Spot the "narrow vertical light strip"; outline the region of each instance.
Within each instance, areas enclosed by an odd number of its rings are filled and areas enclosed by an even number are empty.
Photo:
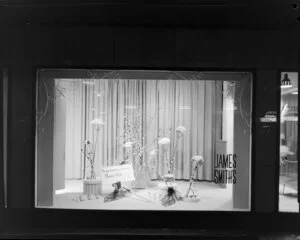
[[[297,149],[297,159],[298,163],[297,170],[297,187],[298,199],[297,197],[298,205],[298,212],[300,212],[300,197],[299,193],[300,185],[299,187],[300,179],[300,172],[299,155],[299,151],[300,143],[299,138],[300,134],[299,123],[299,117],[300,107],[299,102],[300,104],[299,87],[300,80],[299,71],[297,74],[297,80],[296,78],[297,86],[297,95],[298,93],[297,102],[297,129],[298,127],[297,136],[297,140],[296,138],[297,144],[296,143]]]
[[[155,115],[156,123],[156,131],[157,137],[160,137],[159,132],[159,112],[160,114],[159,109],[159,90],[158,86],[159,80],[156,80],[155,83],[156,102],[156,107],[155,111],[156,117]],[[157,159],[158,163],[156,164],[156,178],[159,178],[159,175],[157,173],[159,173],[160,169],[159,162],[160,164],[160,160],[158,155]],[[158,146],[156,143],[156,147],[158,148]]]
[[[83,96],[84,100],[84,126],[85,124],[84,133],[84,140],[88,139],[87,138],[87,103],[88,105],[87,100],[88,102],[87,95],[87,85],[84,84],[84,98]],[[86,158],[84,157],[83,162],[84,160],[83,165],[83,179],[87,178],[86,177]],[[84,156],[87,154],[86,149],[84,149]]]
[[[220,109],[218,107],[218,100],[220,99],[216,99],[221,95],[218,95],[219,92],[217,88],[218,88],[217,83],[218,85],[217,81],[214,81],[214,90],[215,94],[214,109],[213,111],[215,122],[214,121],[215,126],[214,126],[216,130],[214,136],[214,138],[212,142],[213,149],[212,164],[212,171],[211,178],[214,179],[214,174],[215,166],[214,161],[216,158],[216,143],[218,139],[219,141],[218,135],[217,137],[218,132],[217,127],[218,129],[217,124],[218,124],[216,118],[218,117],[218,113],[217,113]]]
[[[252,207],[251,204],[252,193],[251,190],[251,185],[252,177],[251,179],[252,167],[252,153],[251,149],[252,145],[252,117],[251,117],[253,113],[253,105],[252,107],[253,99],[253,83],[252,74],[249,74],[245,76],[248,78],[249,78],[250,86],[250,113],[249,117],[250,125],[250,133],[249,150],[250,148],[249,155],[249,194],[248,205],[248,209],[250,212]]]
[[[297,140],[296,138],[297,144],[296,143],[297,149],[297,158],[296,158],[298,162],[297,171],[297,193],[298,193],[297,197],[298,203],[298,212],[300,212],[300,197],[299,193],[300,185],[299,187],[300,179],[300,172],[299,155],[299,151],[300,143],[299,138],[300,134],[299,123],[299,117],[300,107],[299,102],[300,104],[299,87],[300,80],[299,71],[297,74],[296,84],[297,82],[297,95],[298,93],[297,102],[297,136]]]
[[[142,127],[141,131],[142,131],[141,137],[142,141],[142,146],[146,146],[147,144],[147,136],[148,136],[147,131],[146,120],[147,120],[146,109],[147,105],[146,107],[146,85],[145,80],[139,80],[141,83],[141,90],[142,94],[141,98],[142,104]],[[146,153],[146,151],[144,151],[143,154],[143,162],[144,166],[148,166],[147,163],[148,157]]]
[[[204,113],[203,120],[203,127],[204,125],[203,132],[203,156],[205,160],[207,156],[206,149],[206,141],[204,140],[207,136],[206,135],[206,127],[207,121],[206,116],[207,116],[206,112],[207,106],[206,108],[207,100],[207,80],[204,80],[204,94],[203,109]],[[206,166],[207,162],[204,162],[203,167],[199,169],[198,168],[197,178],[198,180],[200,176],[202,179],[200,180],[206,180],[206,175],[204,175],[206,168]],[[201,172],[202,170],[202,174],[201,176]]]
[[[197,102],[195,105],[194,100],[195,97],[194,94],[195,89],[198,90],[198,80],[191,79],[193,80],[188,80],[188,84],[185,84],[189,86],[189,97],[190,97],[189,102],[184,103],[184,105],[187,104],[187,106],[190,105],[189,117],[186,120],[188,121],[183,121],[185,125],[189,124],[189,132],[190,130],[189,138],[189,142],[190,148],[189,146],[188,162],[186,165],[188,165],[188,175],[186,176],[183,175],[185,179],[189,179],[193,172],[193,165],[190,160],[193,155],[197,154],[197,146],[198,142],[197,139],[198,135],[196,131],[198,130],[198,121],[194,121],[194,115],[198,114],[193,110],[198,108],[197,107]],[[184,169],[186,164],[182,164],[182,167],[185,171],[183,171],[183,173],[187,170]],[[184,149],[186,149],[188,144],[184,144]],[[198,98],[198,93],[196,96],[196,102]],[[187,96],[186,96],[185,94],[186,98],[188,98]],[[187,111],[189,110],[184,110]]]
[[[173,84],[172,85],[173,89],[172,94],[173,92],[172,101],[172,107],[171,105],[172,113],[171,111],[172,117],[171,127],[172,131],[172,138],[175,139],[176,135],[175,136],[176,122],[176,114],[175,116],[176,110],[176,80],[173,80]],[[172,167],[173,168],[172,170],[175,177],[179,178],[179,177],[177,173],[176,168],[178,167],[178,163],[175,161],[178,159],[177,152],[179,151],[175,150],[177,151],[173,153],[174,155],[174,159],[171,159],[171,161],[174,161]],[[174,141],[172,148],[174,152],[175,149],[175,142]],[[172,155],[169,157],[173,157]]]
[[[7,207],[7,126],[8,106],[8,69],[4,69],[3,72],[3,168],[4,192],[4,205],[6,209]]]
[[[73,91],[75,91],[75,84],[79,87],[80,95],[80,113],[81,119],[80,117],[81,127],[80,139],[81,149],[83,146],[84,152],[85,150],[83,143],[86,139],[84,138],[85,136],[85,121],[84,123],[85,117],[84,113],[85,111],[85,98],[84,100],[85,95],[84,93],[85,89],[81,81],[80,80],[78,81],[73,81]],[[83,155],[81,152],[80,159],[80,166],[81,164],[80,171],[80,179],[83,179],[84,177],[84,168],[85,170],[84,163],[84,157],[85,151]]]
[[[213,132],[211,138],[211,146],[212,150],[211,157],[211,164],[210,162],[211,168],[211,174],[210,179],[211,181],[214,177],[213,172],[214,174],[214,168],[215,150],[216,146],[215,145],[217,137],[217,130],[216,113],[217,105],[216,94],[217,96],[216,89],[216,82],[215,80],[210,83],[214,86],[211,86],[211,93],[212,91],[211,98],[211,104],[213,107],[213,109],[211,113],[212,118]]]
[[[39,78],[41,69],[36,72],[36,77],[35,86],[36,90],[35,101],[35,122],[35,164],[34,168],[35,173],[34,190],[34,198],[35,202],[34,205],[36,208],[38,204],[37,203],[37,170],[38,162],[37,164],[38,148],[38,135],[39,127],[38,123],[39,111],[38,105],[39,95]],[[5,161],[4,158],[4,154],[3,157],[3,161]],[[4,109],[3,107],[3,111],[4,113]],[[3,139],[3,143],[5,142]],[[7,203],[6,204],[7,206]]]

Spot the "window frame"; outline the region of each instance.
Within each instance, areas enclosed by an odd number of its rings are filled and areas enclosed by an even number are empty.
[[[85,69],[79,68],[38,68],[36,71],[36,87],[38,86],[39,82],[42,78],[47,79],[63,78],[82,79],[89,79],[93,73],[99,71],[100,73],[108,71],[135,71],[139,71],[170,72],[172,75],[172,72],[178,72],[178,74],[185,72],[192,74],[194,73],[196,74],[203,73],[204,77],[203,80],[226,81],[234,80],[235,81],[242,81],[243,75],[250,77],[250,113],[254,113],[253,112],[253,73],[250,71],[221,71],[209,70],[200,71],[192,69],[186,69],[182,70],[174,69],[143,69],[111,68]],[[249,205],[249,209],[244,209],[240,211],[246,212],[250,212],[253,210],[252,199],[252,185],[253,187],[252,178],[252,172],[253,164],[252,159],[253,145],[253,139],[252,135],[253,131],[253,123],[252,114],[249,120],[251,124],[251,131],[249,137],[250,146],[249,147],[249,200],[248,198]],[[36,204],[37,198],[37,164],[37,154],[36,156],[35,163],[35,194],[34,198]],[[35,101],[36,108],[35,113],[37,112],[38,104],[38,92],[36,92]],[[194,211],[199,212],[205,211],[209,212],[213,210],[195,210]],[[37,153],[37,149],[34,150],[36,155]],[[36,138],[35,147],[37,144],[37,140]],[[124,211],[137,211],[127,209],[129,210]],[[182,77],[178,75],[178,79]],[[94,211],[102,211],[97,209]],[[140,210],[143,211],[149,211],[147,210]],[[230,212],[236,212],[234,211],[227,211]],[[185,211],[184,209],[179,211]],[[194,210],[188,211],[185,212],[189,212]],[[217,210],[223,212],[225,211]]]
[[[291,223],[288,227],[282,225],[282,218],[274,211],[266,213],[258,212],[256,210],[257,199],[255,186],[257,183],[254,173],[256,169],[256,163],[260,157],[255,155],[256,147],[255,143],[258,136],[259,125],[257,113],[258,109],[256,104],[259,103],[256,92],[259,85],[256,79],[257,69],[251,69],[238,68],[232,69],[208,68],[173,68],[121,67],[101,66],[92,67],[76,66],[35,66],[32,70],[32,83],[36,83],[36,71],[41,68],[52,69],[88,69],[92,70],[103,69],[152,70],[189,71],[206,71],[215,72],[219,71],[230,72],[250,72],[252,76],[252,137],[251,142],[252,146],[251,151],[251,209],[249,212],[197,211],[189,212],[175,211],[171,212],[159,211],[154,211],[148,212],[145,216],[145,211],[133,211],[127,210],[117,211],[103,210],[99,211],[87,210],[47,209],[34,208],[34,179],[35,171],[32,171],[32,188],[28,193],[32,198],[32,203],[30,208],[26,209],[15,209],[10,206],[4,211],[5,227],[9,226],[39,228],[64,228],[69,230],[74,229],[79,226],[81,230],[86,229],[93,229],[90,231],[103,232],[112,234],[133,229],[132,231],[149,231],[149,229],[160,232],[167,231],[174,231],[178,232],[178,229],[190,229],[191,233],[199,234],[200,229],[227,229],[233,227],[239,230],[273,230],[275,225],[277,230],[281,229],[290,230],[297,229],[297,215],[285,214],[283,216],[288,216],[287,221]],[[31,111],[35,112],[36,101],[34,100]],[[35,126],[32,130],[32,136],[35,136]],[[35,84],[32,85],[33,91],[36,94]],[[272,89],[279,86],[277,84],[273,84]],[[8,179],[12,177],[9,171]],[[191,220],[193,219],[200,219],[196,222]],[[33,143],[33,152],[35,152],[35,147]],[[135,221],[138,219],[143,219],[143,221]],[[262,226],[261,222],[267,223]],[[34,122],[35,116],[32,119]],[[278,187],[275,191],[278,192]],[[9,138],[11,133],[9,131]]]

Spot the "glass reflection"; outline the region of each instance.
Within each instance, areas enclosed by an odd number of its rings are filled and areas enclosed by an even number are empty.
[[[282,82],[281,83],[281,113],[280,117],[281,121],[280,126],[280,169],[279,192],[279,211],[286,212],[298,212],[299,208],[297,196],[298,196],[298,161],[297,157],[298,153],[298,73],[294,72],[283,72],[281,75]]]

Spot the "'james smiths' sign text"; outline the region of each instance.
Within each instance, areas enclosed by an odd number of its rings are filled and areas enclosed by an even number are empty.
[[[237,179],[236,178],[236,173],[237,155],[235,154],[216,154],[216,158],[214,162],[214,182],[220,184],[235,184]]]

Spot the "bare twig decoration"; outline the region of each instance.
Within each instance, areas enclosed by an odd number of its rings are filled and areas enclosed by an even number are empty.
[[[43,80],[43,84],[45,88],[46,96],[46,102],[44,112],[43,110],[42,115],[37,121],[37,124],[38,126],[41,121],[46,115],[48,110],[49,102],[49,97],[50,99],[48,92],[48,88],[46,84],[45,80]]]
[[[92,179],[96,179],[95,164],[96,149],[98,144],[99,134],[100,131],[105,123],[100,119],[94,119],[91,123],[95,129],[96,131],[96,138],[94,144],[87,140],[84,141],[84,149],[81,149],[82,153],[83,151],[84,156],[88,161],[90,165],[90,176],[87,178]]]

